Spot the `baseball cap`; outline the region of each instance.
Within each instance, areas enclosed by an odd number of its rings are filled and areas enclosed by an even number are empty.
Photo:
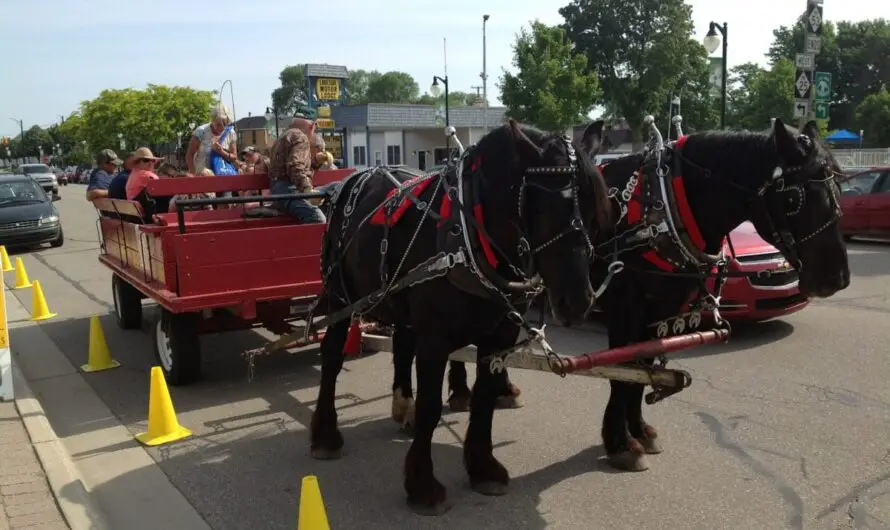
[[[98,166],[104,165],[108,163],[113,163],[117,165],[121,165],[123,163],[118,156],[113,150],[109,149],[104,149],[99,152],[96,161]]]
[[[249,146],[242,149],[241,154],[242,156],[249,153],[253,153],[258,152],[256,147],[254,146]]]

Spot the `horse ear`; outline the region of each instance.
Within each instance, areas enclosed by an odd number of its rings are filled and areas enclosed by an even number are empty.
[[[801,133],[815,140],[819,138],[819,128],[817,122],[814,120],[809,120],[802,129]]]
[[[773,124],[773,136],[775,140],[777,152],[780,157],[785,160],[795,158],[800,156],[800,150],[796,141],[793,135],[787,128],[780,118],[776,118]]]
[[[514,144],[517,153],[523,160],[530,161],[535,161],[539,159],[543,156],[543,150],[539,147],[530,139],[523,132],[520,124],[511,118],[507,122],[508,128],[514,140]]]
[[[602,130],[605,123],[601,120],[597,120],[586,127],[580,140],[580,147],[589,157],[595,155],[602,144]]]

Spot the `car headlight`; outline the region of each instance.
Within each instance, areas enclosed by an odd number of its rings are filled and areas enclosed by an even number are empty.
[[[39,225],[42,226],[53,225],[58,224],[60,218],[56,215],[52,215],[43,217],[39,221]]]

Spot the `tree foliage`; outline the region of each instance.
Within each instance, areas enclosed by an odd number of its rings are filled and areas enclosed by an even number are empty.
[[[863,144],[886,147],[890,145],[890,90],[885,88],[866,97],[857,107],[855,112],[857,121],[860,125],[864,133]]]
[[[823,27],[823,40],[822,51],[817,57],[817,70],[831,73],[833,86],[830,108],[830,129],[849,129],[866,128],[857,116],[856,109],[865,99],[890,85],[890,23],[885,18],[854,22],[841,21],[835,25],[827,21]],[[800,18],[795,25],[778,27],[774,32],[774,39],[767,56],[773,64],[781,58],[793,59],[795,54],[801,52],[805,31]]]
[[[286,66],[279,74],[280,86],[272,91],[271,97],[273,107],[277,109],[280,115],[292,115],[296,112],[298,108],[308,105],[308,81],[305,76],[305,64],[299,64]]]
[[[513,47],[514,53],[513,63],[518,72],[515,76],[505,70],[500,82],[501,100],[507,108],[507,115],[512,118],[530,123],[549,131],[564,131],[569,127],[583,122],[588,114],[599,101],[601,93],[596,73],[589,71],[587,67],[587,59],[583,54],[575,53],[562,28],[548,26],[535,20],[531,25],[530,31],[522,29]]]
[[[408,103],[416,101],[419,96],[419,88],[418,84],[411,75],[404,72],[396,71],[390,71],[385,73],[376,75],[369,77],[366,95],[367,102],[382,103]]]
[[[707,53],[699,42],[693,38],[693,26],[690,7],[681,0],[641,0],[634,2],[618,2],[611,0],[574,0],[560,11],[567,34],[578,50],[587,55],[589,65],[598,73],[604,97],[628,122],[638,143],[641,138],[643,118],[649,113],[663,121],[667,114],[671,97],[676,94],[681,95],[685,125],[688,130],[710,128],[715,125],[715,102],[709,90]]]

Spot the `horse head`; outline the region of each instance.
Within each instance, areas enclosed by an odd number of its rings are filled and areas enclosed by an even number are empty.
[[[809,121],[800,132],[776,119],[770,134],[778,160],[775,170],[761,185],[758,192],[763,201],[756,201],[750,218],[761,237],[780,250],[786,259],[799,270],[800,288],[804,294],[820,297],[827,297],[849,286],[850,277],[846,247],[841,234],[839,221],[841,214],[839,202],[840,189],[835,177],[842,174],[840,167],[830,152],[820,141],[816,121]]]
[[[595,299],[589,276],[589,265],[592,258],[594,236],[611,218],[607,187],[601,175],[586,152],[563,135],[549,133],[509,120],[507,124],[490,132],[473,147],[465,158],[465,173],[478,166],[485,178],[482,193],[484,197],[486,226],[500,249],[513,249],[510,258],[518,261],[526,277],[539,276],[546,286],[555,317],[567,325],[580,321],[592,306]],[[590,125],[585,132],[584,137],[600,136],[603,123],[599,121]]]

